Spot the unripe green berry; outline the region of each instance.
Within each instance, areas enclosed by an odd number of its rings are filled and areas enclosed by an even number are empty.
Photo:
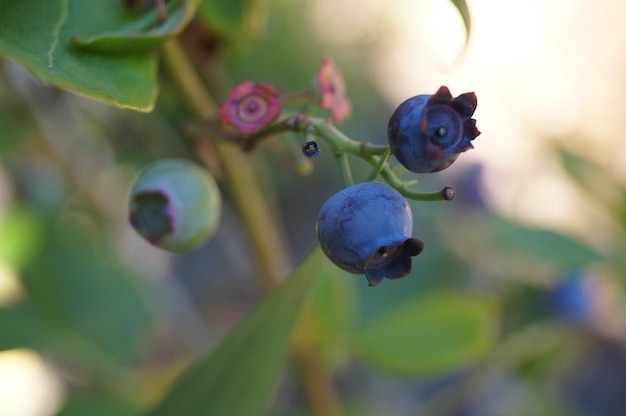
[[[221,199],[218,186],[209,172],[194,163],[180,159],[165,159],[151,163],[140,174],[131,191],[129,203],[129,212],[130,222],[137,232],[149,243],[169,251],[178,252],[196,249],[209,240],[215,232],[219,223],[221,207]]]

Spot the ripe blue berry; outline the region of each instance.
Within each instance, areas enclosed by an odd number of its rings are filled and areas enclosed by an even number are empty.
[[[477,106],[477,100],[474,93],[465,93],[453,99],[447,87],[443,86],[433,95],[420,95],[410,98],[402,103],[393,113],[388,123],[388,140],[393,153],[400,163],[411,171],[418,173],[427,173],[440,171],[448,167],[456,160],[460,153],[472,148],[471,141],[481,133],[476,127],[476,120],[471,118]]]
[[[423,241],[411,238],[412,226],[412,212],[406,199],[398,192],[386,184],[375,182],[366,182],[346,188],[332,196],[322,207],[317,222],[317,236],[323,251],[330,260],[342,269],[352,273],[365,274],[370,286],[377,286],[383,278],[394,279],[404,277],[411,271],[412,257],[418,255],[423,249]]]
[[[130,223],[141,236],[150,243],[166,250],[177,252],[195,249],[205,243],[214,233],[219,223],[221,204],[221,199],[218,187],[213,178],[208,172],[194,163],[179,159],[165,159],[150,164],[141,172],[132,189],[129,202],[130,214]]]

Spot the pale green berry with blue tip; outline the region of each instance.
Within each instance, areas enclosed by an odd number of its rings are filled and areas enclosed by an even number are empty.
[[[139,175],[131,191],[129,203],[129,215],[130,223],[143,238],[151,244],[171,252],[182,252],[196,249],[203,245],[214,235],[219,223],[221,212],[221,198],[219,189],[213,177],[207,170],[192,162],[181,159],[163,159],[150,164]]]

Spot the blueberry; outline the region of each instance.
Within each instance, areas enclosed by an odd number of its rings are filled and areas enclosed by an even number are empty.
[[[402,103],[393,113],[388,123],[388,139],[392,152],[401,164],[411,171],[418,173],[427,173],[440,171],[451,165],[458,157],[460,153],[472,148],[471,141],[481,133],[476,127],[476,120],[471,118],[477,106],[477,100],[474,93],[465,93],[453,99],[447,87],[443,86],[433,95],[420,95],[410,98]]]
[[[487,200],[484,184],[484,169],[482,165],[474,163],[468,165],[463,169],[455,177],[458,187],[464,191],[458,195],[461,204],[467,207],[478,209],[488,209]]]
[[[206,242],[214,233],[219,223],[221,204],[221,198],[217,184],[209,172],[194,163],[179,159],[164,159],[150,164],[141,172],[132,189],[129,202],[130,222],[135,229],[145,240],[154,245],[170,251],[179,252],[197,248]]]
[[[566,320],[576,323],[582,323],[589,320],[592,314],[593,305],[596,299],[596,294],[590,278],[582,271],[577,270],[567,274],[555,285],[548,291],[548,302],[555,314]]]
[[[411,237],[413,219],[410,207],[406,199],[398,192],[386,184],[374,182],[366,182],[346,188],[332,196],[322,207],[317,222],[317,236],[323,251],[330,260],[342,269],[355,274],[365,274],[370,286],[377,286],[383,278],[394,279],[404,277],[411,271],[412,257],[418,255],[423,249],[422,241]]]

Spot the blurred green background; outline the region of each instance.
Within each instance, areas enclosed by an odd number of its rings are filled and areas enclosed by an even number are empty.
[[[237,1],[216,16],[218,0],[204,0],[200,21],[193,24],[180,38],[215,95],[223,98],[234,84],[244,80],[269,81],[292,93],[309,87],[325,54],[333,57],[344,73],[354,114],[339,128],[354,139],[384,144],[388,118],[399,103],[416,94],[433,93],[444,84],[456,95],[475,90],[479,102],[475,117],[482,134],[451,168],[436,175],[422,175],[416,189],[431,191],[450,184],[458,194],[453,202],[412,202],[415,235],[427,244],[408,277],[369,288],[364,277],[347,275],[325,262],[308,313],[310,327],[298,328],[299,339],[309,340],[327,366],[346,415],[619,415],[626,404],[626,327],[623,292],[626,269],[626,149],[624,145],[626,69],[626,4],[618,0],[568,2],[469,0],[472,19],[471,37],[466,50],[463,20],[452,2],[441,0],[375,0]],[[145,163],[164,157],[199,159],[189,127],[195,122],[165,72],[160,74],[161,89],[156,109],[148,114],[123,110],[43,85],[12,59],[1,60],[0,75],[0,415],[133,415],[156,404],[184,366],[214,345],[264,298],[264,290],[246,233],[237,216],[218,162],[203,154],[224,195],[223,218],[217,234],[202,250],[178,256],[147,245],[128,225],[126,202],[131,183]],[[315,223],[319,207],[341,187],[332,153],[323,151],[309,176],[301,176],[284,138],[275,137],[258,146],[248,160],[257,170],[295,268],[316,245]],[[287,364],[273,388],[267,415],[310,415],[298,368]],[[364,180],[368,173],[366,164],[353,160],[355,179]]]

